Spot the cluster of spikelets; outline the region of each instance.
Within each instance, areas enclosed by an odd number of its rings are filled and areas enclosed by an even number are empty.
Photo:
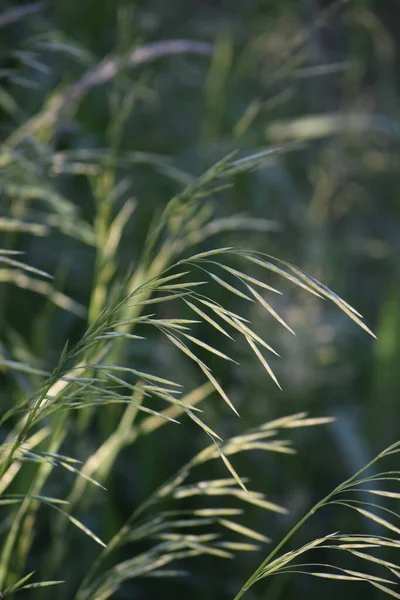
[[[230,459],[237,453],[254,450],[286,454],[295,453],[285,433],[293,428],[324,424],[331,419],[309,418],[304,412],[267,423],[225,441],[204,422],[200,405],[214,390],[235,413],[234,404],[203,357],[205,351],[230,362],[233,358],[195,336],[192,327],[203,321],[229,340],[241,335],[274,382],[280,385],[266,356],[278,354],[243,316],[218,303],[209,291],[211,285],[221,286],[245,302],[258,302],[268,315],[292,332],[291,328],[267,299],[267,294],[280,294],[274,279],[281,277],[317,296],[330,300],[370,334],[359,313],[333,292],[295,266],[260,253],[224,248],[191,255],[190,248],[222,230],[263,226],[244,216],[213,220],[207,198],[225,188],[236,174],[259,168],[281,149],[264,150],[239,160],[229,155],[198,178],[183,173],[163,157],[139,153],[130,153],[111,163],[107,151],[54,152],[48,144],[60,112],[80,97],[88,87],[102,83],[100,67],[66,93],[53,96],[40,114],[15,129],[1,147],[2,191],[6,207],[21,201],[24,209],[16,215],[0,214],[0,231],[44,237],[56,230],[96,250],[97,262],[89,307],[83,306],[59,290],[47,273],[27,265],[15,250],[0,250],[0,282],[39,294],[58,307],[87,319],[87,329],[73,349],[66,344],[56,367],[50,373],[33,360],[17,358],[6,344],[1,348],[0,371],[14,382],[18,391],[11,408],[1,414],[0,422],[7,434],[0,447],[0,505],[5,514],[0,562],[0,589],[4,597],[20,590],[59,584],[51,578],[60,571],[67,551],[63,534],[71,524],[102,547],[75,594],[76,600],[104,600],[112,596],[124,582],[135,577],[180,575],[179,561],[204,554],[231,559],[238,550],[253,550],[270,541],[264,534],[241,525],[240,516],[247,505],[283,514],[285,509],[247,487],[248,481],[237,473]],[[400,451],[400,444],[394,444],[318,503],[272,551],[235,597],[239,598],[255,583],[271,575],[302,572],[318,577],[364,582],[399,599],[395,586],[400,576],[400,567],[381,558],[379,551],[400,546],[397,515],[378,500],[400,500],[400,493],[389,488],[400,481],[400,471],[376,471],[375,464]],[[202,429],[211,442],[136,509],[121,529],[107,543],[73,515],[82,503],[89,505],[108,477],[122,449],[168,423],[174,423],[188,417]],[[137,163],[147,163],[186,187],[170,201],[148,236],[140,262],[122,279],[118,276],[118,249],[123,233],[134,212],[134,201],[128,200],[114,213],[130,181],[115,181],[113,168],[128,168]],[[123,360],[125,343],[140,344],[149,329],[155,329],[202,372],[205,384],[184,394],[179,382],[138,370]],[[90,415],[110,405],[124,407],[117,429],[83,463],[62,453],[72,415],[78,410]],[[392,536],[331,533],[292,551],[285,548],[296,532],[315,512],[329,505],[345,507],[377,525]],[[47,580],[32,583],[33,574],[24,570],[34,541],[39,509],[43,505],[56,512],[51,561],[46,564]],[[83,174],[90,182],[98,211],[93,227],[81,218],[74,203],[60,194],[55,184],[58,174]],[[312,562],[312,553],[320,548],[358,559],[363,566],[358,570]],[[73,475],[73,483],[66,498],[48,497],[45,491],[55,469],[65,469]],[[218,458],[227,468],[226,478],[196,481],[196,468]],[[194,318],[159,318],[151,306],[180,301]],[[206,508],[190,507],[190,498],[201,496],[212,501],[239,500],[241,508],[217,504]],[[148,549],[121,563],[117,559],[121,547],[147,541]],[[136,56],[132,64],[158,53],[154,45]],[[24,490],[19,494],[8,492],[16,481]],[[24,475],[32,464],[36,467],[34,477]],[[248,275],[249,265],[259,270],[259,276]],[[155,410],[153,400],[164,402],[164,408]],[[384,570],[378,575],[368,574],[372,567]],[[128,96],[121,111],[126,113],[130,100]],[[29,207],[39,199],[41,210]],[[180,509],[170,506],[178,499]]]
[[[10,432],[1,447],[2,460],[0,477],[1,505],[17,505],[0,560],[0,576],[5,594],[21,589],[58,583],[52,580],[31,584],[29,573],[6,587],[15,552],[21,551],[20,535],[28,535],[27,555],[34,535],[33,523],[41,503],[59,512],[55,528],[59,540],[69,521],[103,547],[76,594],[77,600],[108,598],[128,579],[141,576],[173,576],[182,572],[170,566],[184,558],[206,554],[229,558],[238,550],[257,550],[258,544],[270,542],[265,535],[240,524],[241,508],[223,507],[168,510],[162,508],[166,500],[187,499],[197,496],[212,498],[231,497],[245,504],[280,513],[286,509],[268,500],[263,494],[248,489],[246,479],[239,476],[231,463],[231,457],[240,452],[255,450],[289,454],[294,452],[289,440],[281,437],[286,430],[329,422],[327,418],[313,419],[304,414],[294,415],[261,425],[253,430],[224,441],[203,419],[199,404],[214,391],[236,412],[230,399],[208,366],[196,353],[197,346],[229,362],[232,358],[192,335],[191,326],[203,321],[231,340],[237,334],[244,338],[271,378],[279,384],[265,356],[276,351],[257,334],[248,320],[224,307],[207,294],[207,282],[215,282],[248,302],[257,302],[274,318],[290,331],[289,326],[266,299],[266,293],[280,293],[270,282],[248,275],[247,270],[231,267],[232,261],[250,262],[271,275],[283,277],[311,293],[331,300],[357,323],[367,330],[359,314],[330,290],[294,266],[261,254],[225,248],[205,252],[177,260],[176,253],[182,253],[184,234],[177,240],[171,230],[171,219],[180,219],[179,232],[198,214],[183,208],[211,189],[207,185],[226,173],[233,173],[244,165],[259,166],[259,156],[233,163],[230,156],[169,204],[160,222],[161,226],[149,236],[146,267],[132,271],[123,283],[110,285],[110,292],[95,312],[84,335],[74,348],[64,350],[55,369],[50,374],[29,364],[5,357],[1,360],[2,370],[34,376],[40,383],[33,394],[24,396],[1,417]],[[397,444],[384,451],[369,465],[318,503],[273,550],[239,593],[238,598],[256,581],[278,573],[304,572],[319,577],[364,581],[395,597],[400,597],[391,586],[399,575],[398,567],[375,554],[376,549],[400,546],[398,539],[371,535],[333,533],[312,541],[299,549],[283,553],[283,547],[299,527],[318,510],[328,505],[345,506],[396,534],[400,532],[390,519],[379,516],[376,508],[391,516],[396,514],[372,501],[356,500],[353,494],[361,489],[373,498],[400,498],[400,493],[380,489],[379,484],[399,481],[399,472],[367,473],[373,464],[400,450]],[[166,423],[175,422],[184,415],[200,426],[211,439],[211,444],[195,456],[169,481],[163,485],[141,506],[137,508],[119,532],[106,543],[72,514],[92,486],[102,488],[120,450],[142,435],[148,435]],[[119,344],[127,340],[137,344],[146,336],[133,333],[138,327],[144,334],[147,327],[155,328],[203,372],[206,382],[199,388],[182,396],[180,383],[122,364]],[[88,411],[110,404],[127,405],[117,430],[81,465],[76,459],[58,453],[65,438],[69,415],[76,410]],[[48,292],[53,284],[45,273],[22,262],[15,251],[2,251],[0,257],[9,282],[35,291],[43,289],[50,300],[59,303],[60,295]],[[333,566],[302,562],[303,555],[322,548],[348,553],[368,565],[380,566],[389,571],[390,578]],[[76,476],[68,498],[61,499],[43,496],[43,489],[53,469],[62,467]],[[152,304],[178,301],[190,308],[195,319],[159,319],[155,313],[144,314]],[[187,482],[195,467],[220,458],[228,469],[228,478]],[[144,540],[151,542],[150,549],[104,571],[101,566],[123,545]],[[7,489],[27,462],[38,463],[37,476],[24,494],[7,494]],[[55,553],[53,569],[61,564],[65,549],[61,545]],[[151,397],[166,402],[166,408],[158,411],[151,407]],[[205,281],[189,280],[193,270],[200,270]],[[223,532],[234,532],[242,538],[240,542],[227,539]],[[119,213],[111,225],[111,230],[125,221]],[[166,256],[173,262],[168,267],[159,259]],[[141,412],[146,414],[137,423],[136,416]]]

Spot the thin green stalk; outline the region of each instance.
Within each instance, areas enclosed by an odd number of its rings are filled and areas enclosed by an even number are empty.
[[[334,492],[332,492],[312,508],[290,531],[272,551],[247,581],[236,596],[235,595],[234,600],[239,600],[245,593],[255,582],[263,570],[282,548],[302,526],[311,517],[323,506],[328,499],[330,499]]]
[[[330,501],[332,497],[339,493],[358,478],[361,474],[367,470],[384,456],[385,453],[381,453],[375,457],[366,465],[348,479],[340,484],[331,492],[310,509],[303,517],[278,544],[245,583],[239,592],[234,598],[234,600],[240,600],[243,596],[257,580],[259,576],[265,568],[277,554],[287,543],[294,535],[316,512]]]
[[[22,571],[25,564],[27,552],[29,551],[32,541],[32,528],[33,520],[28,524],[24,532],[23,528],[25,519],[30,511],[36,513],[39,505],[38,501],[32,499],[32,496],[39,496],[41,491],[53,468],[52,463],[45,462],[39,466],[38,471],[26,496],[13,519],[11,529],[6,539],[0,558],[0,589],[4,588],[10,572],[10,566],[16,546],[20,550],[15,557],[12,572],[18,576],[22,575],[17,570]],[[57,452],[64,438],[62,431],[64,420],[57,418],[58,422],[55,426],[53,435],[48,446],[48,451],[53,453]]]

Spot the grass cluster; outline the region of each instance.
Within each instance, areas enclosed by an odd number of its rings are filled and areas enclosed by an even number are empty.
[[[216,53],[208,43],[179,40],[138,45],[90,67],[76,83],[48,95],[34,115],[24,115],[16,98],[4,88],[0,99],[12,124],[1,143],[0,263],[1,375],[2,392],[0,466],[1,511],[0,590],[3,598],[27,589],[37,598],[56,597],[80,600],[104,600],[117,595],[135,578],[178,577],[191,567],[191,558],[207,556],[237,560],[237,552],[259,551],[262,544],[272,543],[262,525],[255,530],[242,522],[245,511],[254,508],[285,515],[287,509],[253,488],[235,466],[237,454],[248,452],[283,454],[295,454],[288,431],[329,423],[332,419],[299,412],[257,425],[236,435],[223,435],[210,424],[208,408],[220,399],[234,414],[239,411],[220,374],[227,364],[236,363],[238,349],[246,345],[265,372],[265,378],[280,387],[275,368],[277,353],[260,324],[250,319],[246,306],[254,306],[293,335],[293,328],[280,310],[281,287],[291,284],[319,300],[329,300],[367,333],[373,335],[356,309],[298,266],[255,249],[213,244],[219,234],[244,229],[267,231],[275,224],[241,214],[220,216],[214,200],[227,192],[236,178],[265,168],[278,154],[299,149],[299,143],[257,149],[239,158],[234,151],[208,166],[200,176],[186,172],[163,155],[121,150],[124,131],[138,95],[146,92],[145,85],[130,86],[126,70],[171,55],[213,55],[207,85],[208,113],[203,132],[204,139],[211,137],[221,115],[219,83],[230,46],[223,38]],[[386,558],[386,549],[399,550],[396,504],[400,498],[400,471],[385,466],[385,460],[398,456],[400,445],[395,443],[324,497],[294,525],[234,596],[238,600],[255,584],[274,575],[304,573],[315,577],[362,583],[396,598],[400,566]],[[197,432],[189,460],[181,459],[180,469],[138,502],[123,523],[112,507],[112,476],[124,451],[152,441],[161,427],[179,427]],[[55,139],[59,122],[71,118],[85,95],[104,84],[111,84],[109,103],[110,118],[105,147],[57,150]],[[178,191],[154,213],[150,226],[141,228],[138,200],[131,194],[132,176],[142,166],[164,179]],[[328,508],[360,516],[365,528],[323,534],[298,548],[293,535],[317,513]],[[13,51],[29,73],[45,72],[48,65],[40,61],[41,49],[61,51],[90,63],[87,53],[50,34],[36,36],[27,47]],[[75,297],[66,264],[47,255],[69,244],[76,274],[88,279],[87,294]],[[30,343],[3,318],[11,299],[26,304],[33,298],[24,323],[34,342]],[[0,16],[0,28],[27,15],[15,9]],[[11,86],[27,86],[35,80],[10,71]],[[251,124],[250,112],[237,123],[239,133]],[[85,189],[77,201],[69,189],[70,182]],[[141,241],[130,244],[129,238],[140,230]],[[222,476],[215,477],[214,462],[220,464]],[[49,275],[47,265],[57,265]]]

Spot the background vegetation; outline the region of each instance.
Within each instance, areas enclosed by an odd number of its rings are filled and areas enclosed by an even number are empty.
[[[306,0],[186,1],[55,0],[41,3],[3,2],[0,14],[0,193],[0,248],[25,252],[24,261],[56,277],[52,284],[36,273],[13,271],[8,263],[0,271],[0,390],[4,412],[40,385],[40,372],[55,369],[67,340],[72,348],[110,300],[106,297],[133,267],[136,285],[180,257],[222,246],[264,252],[295,264],[327,285],[360,311],[378,339],[374,340],[331,303],[323,302],[281,278],[278,288],[284,295],[270,302],[298,336],[294,337],[256,303],[244,306],[244,300],[218,284],[210,294],[221,305],[250,319],[259,336],[270,341],[282,357],[270,360],[282,390],[267,376],[243,337],[234,343],[206,324],[195,325],[194,334],[219,351],[233,356],[240,366],[209,353],[206,359],[241,415],[240,421],[214,393],[204,405],[206,423],[224,439],[270,420],[307,410],[314,417],[335,416],[337,421],[318,427],[290,431],[299,453],[295,457],[251,451],[235,458],[235,469],[250,479],[252,488],[290,511],[282,516],[249,505],[240,523],[278,541],[311,505],[400,437],[400,276],[398,256],[400,251],[398,51],[400,8],[390,0],[335,2]],[[72,415],[55,451],[85,461],[118,429],[115,463],[100,473],[108,493],[87,487],[74,514],[102,539],[110,539],[142,502],[208,442],[196,423],[158,428],[152,435],[136,437],[118,405]],[[35,597],[71,598],[98,549],[94,541],[41,506],[33,531],[26,517],[21,540],[24,571],[68,580],[64,587],[27,591]],[[267,552],[240,553],[231,561],[205,556],[178,565],[190,573],[186,578],[135,579],[121,587],[115,598],[175,597],[189,594],[194,600],[232,598]],[[223,157],[238,149],[237,159],[270,147],[282,150],[252,162],[263,167],[236,175],[230,188],[210,192],[199,213],[175,214],[148,262],[149,231],[156,228],[167,202]],[[182,382],[185,392],[198,389],[199,398],[210,394],[202,372],[163,338],[150,332],[140,344],[117,345],[119,363]],[[248,598],[335,597],[378,597],[379,589],[287,575],[264,583]],[[357,515],[330,508],[309,522],[296,538],[299,545],[322,534],[359,528],[374,536],[374,525]],[[56,468],[43,489],[46,496],[63,498],[70,493],[73,475]],[[199,479],[228,476],[218,460],[198,475]],[[28,466],[23,484],[16,478],[8,491],[18,495],[35,474],[36,465]],[[178,316],[167,303],[156,308],[157,318],[168,319]],[[138,552],[132,543],[120,551],[120,561]],[[0,523],[2,534],[16,514],[11,509]],[[2,441],[8,440],[11,424],[1,424]],[[194,319],[187,305],[179,318]],[[253,277],[251,266],[241,268]]]

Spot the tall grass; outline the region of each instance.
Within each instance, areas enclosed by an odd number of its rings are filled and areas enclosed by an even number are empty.
[[[279,278],[283,278],[317,296],[331,300],[361,327],[371,334],[358,312],[325,286],[292,265],[262,254],[230,248],[219,248],[179,258],[176,251],[185,252],[185,239],[203,208],[204,197],[219,190],[221,182],[239,172],[259,166],[271,150],[241,160],[223,159],[169,202],[154,229],[149,232],[140,263],[122,279],[112,277],[123,228],[132,211],[128,203],[112,219],[107,204],[112,194],[100,201],[93,234],[99,236],[87,328],[71,349],[66,344],[57,364],[49,374],[26,361],[2,358],[2,369],[28,377],[28,390],[20,390],[0,421],[8,432],[3,444],[0,477],[3,505],[10,506],[0,564],[0,586],[5,595],[18,590],[61,583],[52,574],[60,573],[68,551],[66,528],[68,522],[104,549],[85,568],[86,574],[72,595],[78,599],[111,597],[126,580],[145,575],[169,576],[180,573],[170,565],[182,559],[203,554],[230,558],[236,550],[256,550],[253,541],[268,541],[264,534],[250,529],[227,517],[238,514],[237,508],[211,506],[205,509],[174,507],[174,501],[199,496],[231,496],[245,504],[283,513],[285,509],[246,487],[246,480],[237,473],[230,457],[249,449],[291,454],[291,444],[278,436],[283,429],[321,424],[330,419],[310,419],[301,414],[266,423],[249,432],[224,440],[206,422],[198,405],[214,390],[235,413],[235,407],[204,358],[208,352],[227,362],[235,359],[193,335],[192,326],[202,320],[224,337],[242,336],[275,384],[280,385],[264,353],[277,354],[244,317],[215,301],[211,282],[223,287],[247,302],[257,302],[284,327],[295,333],[265,298],[279,292]],[[96,500],[123,448],[171,421],[176,423],[178,418],[192,420],[212,441],[135,510],[122,528],[106,542],[73,513],[82,505],[87,509]],[[237,595],[239,599],[252,584],[268,575],[305,569],[303,564],[292,566],[292,562],[307,551],[319,547],[350,551],[362,560],[376,562],[397,575],[396,565],[359,550],[399,545],[396,539],[358,534],[331,534],[275,558],[294,532],[318,510],[329,504],[347,506],[395,533],[397,526],[369,509],[377,504],[345,497],[364,483],[385,482],[384,489],[371,489],[370,494],[398,499],[399,494],[385,487],[390,480],[398,481],[397,470],[363,477],[364,472],[378,460],[399,451],[398,443],[379,455],[371,464],[334,490],[308,513],[273,551]],[[153,328],[202,372],[205,384],[182,395],[180,380],[160,375],[156,360],[151,370],[144,372],[125,359],[127,344],[139,345]],[[31,583],[25,572],[42,504],[55,512],[45,562],[46,581]],[[108,411],[111,433],[103,443],[89,455],[84,465],[62,451],[75,428],[82,437],[102,410]],[[7,281],[18,285],[26,279],[36,291],[47,274],[14,258],[13,251],[2,251],[1,260],[7,267]],[[311,571],[314,576],[364,581],[392,595],[389,580],[363,572],[339,568],[339,572]],[[190,481],[193,469],[218,458],[223,462],[228,474],[221,479]],[[72,486],[63,498],[46,494],[54,471],[63,468],[73,474]],[[149,541],[150,547],[119,563],[117,551],[129,543]],[[167,305],[190,308],[192,318],[171,315],[160,319],[153,307]],[[215,532],[216,525],[245,539],[237,542]],[[245,265],[256,265],[268,278],[249,275]],[[43,289],[51,302],[56,294],[51,287]]]
[[[132,84],[128,69],[172,54],[193,53],[204,57],[214,52],[209,44],[180,40],[128,47],[121,28],[120,53],[97,64],[88,53],[52,32],[27,42],[27,47],[15,50],[24,66],[44,74],[48,65],[40,60],[42,47],[66,53],[89,67],[74,85],[49,94],[37,112],[28,117],[6,89],[0,98],[12,124],[1,146],[2,200],[0,227],[4,234],[0,252],[1,374],[5,400],[0,422],[2,428],[0,482],[2,512],[0,570],[0,590],[4,597],[21,590],[33,590],[33,596],[105,600],[139,577],[179,577],[196,557],[235,558],[238,552],[260,551],[260,544],[271,543],[263,524],[254,529],[244,523],[244,511],[254,507],[279,515],[287,514],[285,506],[253,488],[237,467],[237,454],[248,452],[290,454],[295,452],[286,430],[329,424],[333,419],[296,412],[230,436],[209,422],[209,410],[218,403],[238,415],[237,399],[227,385],[226,365],[235,364],[244,344],[265,371],[265,382],[281,387],[285,378],[276,374],[277,353],[260,320],[251,319],[262,311],[269,326],[273,321],[292,335],[294,327],[280,310],[281,289],[289,284],[308,293],[309,300],[329,300],[367,333],[373,335],[356,309],[301,268],[251,247],[211,244],[210,237],[242,229],[269,231],[277,224],[243,215],[221,216],[214,199],[225,196],[234,179],[267,166],[280,154],[299,149],[299,143],[259,148],[241,158],[232,153],[208,166],[200,176],[188,172],[163,155],[122,150],[122,138],[135,102],[147,93],[145,82]],[[397,513],[381,501],[398,501],[399,471],[380,462],[397,455],[400,446],[395,443],[318,502],[274,548],[235,596],[240,599],[253,585],[275,574],[307,573],[316,577],[364,583],[399,598],[392,585],[399,576],[399,566],[386,558],[385,548],[399,550]],[[190,457],[179,455],[180,469],[143,496],[138,492],[131,514],[122,519],[112,504],[113,480],[125,451],[131,447],[167,454],[166,438],[156,437],[161,427],[176,428],[179,422],[193,438]],[[85,94],[103,83],[110,83],[110,118],[103,148],[55,149],[59,121],[73,116]],[[209,70],[205,93],[208,108],[201,135],[205,143],[223,130],[223,90],[233,63],[229,39],[222,37]],[[155,213],[150,226],[144,228],[130,181],[142,164],[178,192]],[[362,517],[363,531],[329,532],[297,548],[292,538],[313,516],[328,507]],[[33,301],[20,328],[10,326],[4,317],[13,301],[28,303]],[[267,134],[278,139],[303,137],[299,122],[277,124]],[[323,174],[314,201],[323,222],[329,200]],[[237,137],[245,134],[255,115],[252,104],[235,127]],[[337,119],[317,120],[317,132],[338,125]],[[142,472],[151,468],[151,460],[145,455],[136,458]],[[85,186],[78,200],[67,186],[71,184]],[[11,87],[23,85],[17,74],[10,73]],[[85,279],[85,286],[74,285],[77,278]],[[140,242],[129,243],[132,235],[140,236]],[[67,243],[70,252],[60,253]],[[28,251],[21,258],[19,247]]]

